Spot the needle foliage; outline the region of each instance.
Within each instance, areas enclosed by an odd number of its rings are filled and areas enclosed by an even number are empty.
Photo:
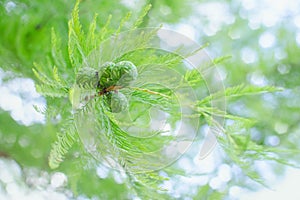
[[[146,5],[138,15],[129,12],[121,18],[113,18],[119,13],[114,11],[111,15],[84,13],[93,17],[80,18],[81,4],[78,0],[73,7],[63,1],[59,3],[71,14],[68,19],[58,15],[53,16],[62,24],[67,24],[67,33],[57,24],[50,24],[48,29],[39,31],[46,21],[47,17],[41,22],[36,19],[32,21],[25,28],[19,25],[20,21],[12,21],[9,26],[0,25],[4,27],[10,27],[0,40],[2,44],[0,48],[3,57],[9,58],[0,62],[4,69],[34,79],[36,89],[46,100],[46,108],[35,106],[36,110],[46,117],[46,125],[35,125],[28,127],[18,125],[7,115],[0,112],[0,121],[9,118],[9,124],[18,127],[15,131],[18,138],[24,137],[22,130],[32,133],[40,132],[51,133],[43,137],[37,146],[48,145],[46,149],[40,150],[41,158],[47,158],[47,163],[34,161],[26,154],[28,160],[27,166],[35,165],[50,172],[61,171],[67,175],[68,179],[67,189],[71,190],[74,198],[82,195],[89,198],[110,199],[132,199],[136,197],[143,199],[176,199],[174,192],[166,190],[165,183],[178,181],[182,177],[199,176],[185,171],[176,163],[181,157],[190,158],[190,152],[169,155],[167,150],[174,144],[197,144],[204,139],[199,136],[199,131],[206,127],[210,127],[218,131],[215,137],[227,163],[238,167],[247,178],[266,186],[261,174],[253,167],[256,161],[262,160],[297,167],[288,157],[300,152],[296,150],[269,146],[252,138],[251,132],[259,122],[254,116],[222,109],[212,102],[224,101],[229,104],[268,93],[280,93],[284,89],[273,86],[260,87],[253,85],[240,84],[232,87],[227,87],[222,91],[209,91],[205,79],[197,69],[187,69],[185,59],[196,52],[191,50],[184,58],[175,52],[169,52],[147,47],[149,43],[158,33],[160,27],[143,32],[138,29],[148,23],[152,5]],[[104,69],[112,63],[131,63],[137,68],[133,78],[125,86],[118,80],[109,80],[109,78],[123,75]],[[197,193],[183,194],[194,199],[223,199],[228,196],[229,188],[222,191],[214,190],[207,184],[197,189]],[[8,146],[0,147],[1,151],[11,152],[15,159],[19,160],[20,148]],[[228,55],[212,60],[204,65],[208,68],[227,62]],[[113,97],[125,103],[120,112],[113,112]],[[31,37],[31,34],[42,38],[49,34],[48,40],[41,40],[41,50],[36,49],[39,37]],[[175,134],[182,120],[187,128],[179,134]],[[0,138],[2,133],[8,135],[11,129],[0,129]],[[12,38],[8,33],[16,31],[18,33],[16,38]],[[231,180],[230,185],[241,184],[238,180]],[[160,128],[162,120],[170,128]],[[189,90],[196,91],[194,96],[190,96]],[[25,42],[32,42],[32,50]],[[101,172],[107,172],[106,177],[101,177]],[[123,36],[133,34],[131,39]]]

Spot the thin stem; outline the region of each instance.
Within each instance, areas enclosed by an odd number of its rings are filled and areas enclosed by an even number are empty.
[[[166,98],[170,98],[170,97],[164,94],[157,92],[147,89],[140,88],[136,87],[128,87],[131,89],[144,92],[151,94],[158,95]]]

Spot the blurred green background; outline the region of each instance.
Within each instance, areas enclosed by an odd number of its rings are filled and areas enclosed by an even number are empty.
[[[291,162],[299,163],[298,147],[300,142],[300,59],[300,2],[296,0],[283,1],[257,0],[232,1],[166,0],[131,1],[127,0],[83,0],[80,6],[81,22],[87,26],[97,12],[99,16],[99,28],[104,25],[109,15],[113,15],[111,26],[118,27],[120,20],[129,11],[133,11],[133,17],[138,16],[146,4],[153,4],[141,27],[156,27],[160,25],[186,35],[200,44],[210,43],[206,50],[212,58],[228,55],[232,58],[218,66],[226,88],[243,83],[261,86],[272,85],[285,88],[283,92],[269,93],[258,96],[241,98],[229,102],[227,108],[230,113],[256,119],[257,123],[250,131],[252,140],[266,146],[290,149],[294,149],[295,153],[289,157]],[[0,199],[129,199],[133,198],[122,177],[102,168],[82,171],[77,168],[78,157],[72,156],[68,157],[61,167],[55,171],[49,169],[47,160],[51,146],[56,137],[56,125],[59,120],[59,115],[49,123],[45,123],[46,119],[34,110],[33,105],[45,105],[45,99],[35,92],[34,85],[35,78],[32,72],[33,62],[43,61],[50,50],[51,26],[61,34],[63,40],[67,40],[67,23],[75,1],[58,0],[54,1],[38,0],[8,1],[0,0]],[[195,171],[207,174],[192,177],[181,175],[176,176],[173,181],[166,182],[165,187],[170,189],[170,195],[175,199],[246,199],[249,190],[253,190],[253,196],[261,190],[262,186],[248,179],[217,147],[211,155],[199,164],[188,157],[183,160],[179,160],[177,164],[186,171]],[[286,166],[258,160],[254,166],[270,188],[276,187],[285,177]],[[77,189],[67,180],[71,178],[76,179],[79,185]],[[292,191],[297,193],[294,199],[299,199],[299,191]],[[74,152],[80,146],[74,146]]]

